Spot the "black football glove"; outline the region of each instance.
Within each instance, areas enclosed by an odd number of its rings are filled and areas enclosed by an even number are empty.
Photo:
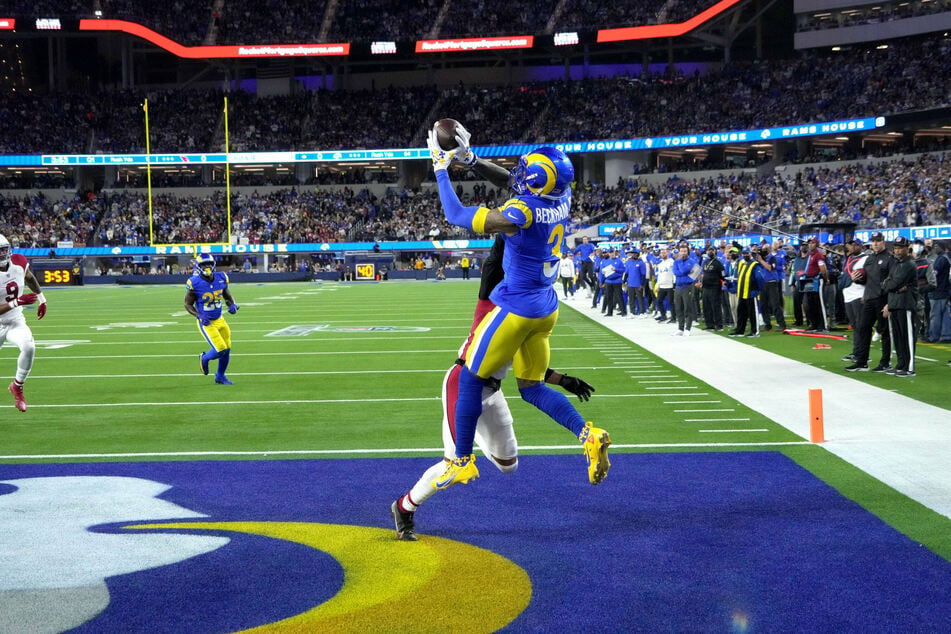
[[[581,401],[588,401],[595,390],[595,388],[578,377],[572,377],[564,373],[558,384],[567,391],[577,395]]]

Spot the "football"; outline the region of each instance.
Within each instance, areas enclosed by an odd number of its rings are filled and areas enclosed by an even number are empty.
[[[864,269],[857,269],[851,272],[851,276],[854,282],[858,284],[864,284],[866,281],[866,273]]]
[[[436,139],[442,149],[448,151],[458,147],[458,143],[455,138],[457,134],[456,129],[458,122],[450,117],[438,120],[434,126],[436,134]]]

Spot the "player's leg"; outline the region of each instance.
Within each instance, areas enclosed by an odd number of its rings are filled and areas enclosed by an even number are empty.
[[[518,450],[517,441],[514,431],[514,420],[504,395],[500,389],[487,395],[483,402],[483,412],[478,423],[475,439],[476,444],[487,458],[491,462],[504,474],[514,473],[518,467]]]
[[[443,415],[442,426],[445,458],[427,469],[409,491],[391,504],[391,513],[394,519],[398,539],[416,542],[415,525],[415,511],[439,490],[434,483],[443,473],[455,457],[455,409],[459,375],[464,368],[460,365],[454,365],[444,376],[442,393]],[[517,443],[514,435],[513,420],[502,392],[487,386],[484,391],[483,413],[479,420],[474,440],[486,457],[504,473],[513,473],[517,467]]]
[[[216,376],[217,383],[231,384],[223,375],[230,359],[230,344],[225,339],[222,333],[226,333],[230,341],[230,331],[223,319],[219,318],[211,322],[207,327],[198,322],[198,328],[203,337],[210,346],[209,350],[200,356],[200,361],[202,373],[208,375],[208,363],[215,359],[219,360]]]
[[[513,359],[513,365],[522,398],[543,412],[577,436],[582,433],[585,421],[565,395],[548,387],[544,382],[545,372],[549,366],[550,358],[549,336],[557,320],[557,311],[548,317],[532,320],[525,318],[520,319],[535,322],[536,327],[516,352]]]
[[[443,413],[441,426],[444,446],[444,458],[427,469],[407,493],[401,496],[391,504],[391,514],[395,523],[397,539],[414,542],[418,539],[415,533],[415,513],[421,505],[434,495],[439,490],[432,484],[445,470],[455,456],[455,429],[454,418],[459,375],[464,367],[460,364],[454,364],[446,373],[443,378],[441,398]]]
[[[213,323],[217,326],[219,335],[225,348],[219,352],[218,365],[215,379],[218,384],[232,384],[226,377],[226,371],[230,362],[231,348],[231,332],[230,327],[224,319],[220,318]]]
[[[525,340],[515,356],[513,366],[522,398],[574,433],[582,443],[588,463],[589,482],[599,484],[607,475],[610,465],[607,454],[611,441],[608,431],[595,427],[584,419],[565,395],[550,388],[543,381],[550,359],[549,338],[558,316],[557,311],[548,317],[533,320],[537,327]]]
[[[475,457],[472,451],[478,420],[482,413],[482,403],[486,377],[491,377],[510,362],[525,335],[522,330],[526,325],[523,319],[497,307],[485,316],[475,331],[473,340],[467,351],[466,366],[460,371],[455,416],[455,457],[444,473],[434,484],[437,488],[446,488],[460,482],[466,482],[478,476],[475,466]]]
[[[200,355],[200,361],[203,374],[208,375],[208,363],[212,360],[219,358],[221,350],[225,349],[225,344],[213,322],[207,326],[202,325],[200,321],[196,322],[200,334],[206,342],[210,346],[208,350]]]
[[[483,389],[487,378],[491,377],[509,364],[525,335],[522,330],[525,324],[520,317],[496,307],[485,316],[475,331],[472,342],[467,351],[465,368],[460,372],[456,407],[455,424],[456,457],[464,457],[471,454],[477,421],[482,412]]]
[[[31,330],[24,322],[12,324],[6,331],[4,338],[19,348],[15,378],[8,388],[14,398],[16,408],[22,412],[26,411],[28,406],[24,394],[24,384],[32,368],[35,356],[35,343]],[[4,339],[0,339],[1,346]]]

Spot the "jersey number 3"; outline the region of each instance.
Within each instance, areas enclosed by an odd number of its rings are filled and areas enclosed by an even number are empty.
[[[561,246],[563,242],[565,230],[563,224],[556,224],[549,235],[547,243],[551,248],[551,255],[558,259],[544,263],[543,273],[546,279],[553,281],[557,277],[560,268]]]

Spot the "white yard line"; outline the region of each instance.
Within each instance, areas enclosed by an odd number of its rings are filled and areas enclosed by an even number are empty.
[[[92,459],[153,458],[211,457],[268,457],[291,456],[335,456],[417,454],[441,454],[443,447],[404,448],[368,449],[364,448],[311,450],[212,451],[162,452],[110,453],[64,454],[0,455],[0,460],[59,460]],[[740,448],[800,445],[809,444],[808,441],[787,441],[781,442],[713,443],[625,444],[612,444],[613,449],[699,448],[712,447],[735,447]],[[519,446],[519,452],[548,452],[556,450],[579,450],[579,445]]]

